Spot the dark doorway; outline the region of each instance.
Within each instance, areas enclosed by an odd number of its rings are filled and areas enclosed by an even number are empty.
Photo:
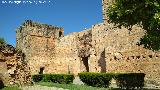
[[[59,35],[60,38],[62,36],[62,32],[60,30]]]
[[[43,74],[44,68],[45,67],[40,67],[40,71],[39,74]]]
[[[0,78],[0,89],[4,88],[4,84],[2,80]]]
[[[85,70],[83,71],[89,72],[89,68],[88,61],[88,57],[82,57],[82,60],[84,67]]]

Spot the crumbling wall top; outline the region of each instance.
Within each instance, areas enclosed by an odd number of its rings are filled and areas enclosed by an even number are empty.
[[[41,36],[46,37],[50,37],[57,38],[65,36],[64,35],[64,29],[61,27],[54,26],[50,25],[37,22],[35,22],[31,20],[27,20],[18,28],[17,28],[16,32],[18,37],[19,36],[21,35],[24,36],[29,35],[36,36],[40,37],[39,36],[43,37]]]
[[[50,25],[37,22],[30,20],[25,20],[25,21],[22,25],[21,27],[30,27],[43,28],[54,30],[57,29],[62,29],[64,28],[60,27]]]

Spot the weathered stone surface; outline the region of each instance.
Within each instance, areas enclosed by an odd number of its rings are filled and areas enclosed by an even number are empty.
[[[108,6],[112,4],[114,0],[103,0],[103,23],[101,23],[94,25],[90,28],[81,32],[77,32],[69,34],[70,35],[64,36],[63,33],[64,33],[63,28],[39,23],[31,21],[26,21],[17,31],[17,48],[22,50],[25,55],[24,61],[26,61],[30,68],[32,74],[38,74],[42,70],[41,72],[46,73],[72,73],[76,75],[80,72],[138,72],[144,72],[146,75],[146,79],[160,80],[160,70],[159,66],[160,64],[159,57],[160,52],[158,50],[157,52],[146,49],[142,46],[138,46],[137,43],[139,43],[141,38],[145,35],[145,30],[138,26],[139,25],[135,25],[130,29],[123,27],[119,28],[112,23],[108,23],[107,10]],[[12,73],[12,70],[9,72]]]
[[[109,6],[113,4],[115,0],[102,0],[102,11],[103,19],[103,23],[108,23],[109,20],[108,15],[107,16]]]
[[[0,62],[0,76],[1,80],[4,84],[5,86],[12,85],[26,85],[31,84],[31,77],[29,69],[26,62],[24,62],[24,56],[19,56],[14,47],[10,45],[4,45],[0,47],[0,57],[1,55]]]
[[[47,67],[52,63],[54,67],[54,63],[53,60],[55,60],[55,46],[56,40],[61,38],[62,36],[63,38],[63,28],[59,27],[57,27],[45,24],[40,24],[36,22],[30,21],[32,20],[28,20],[19,28],[18,29],[16,33],[17,33],[17,43],[16,47],[24,52],[26,56],[25,60],[27,61],[33,75],[34,74],[38,74],[40,72],[40,68],[42,67],[45,68],[44,71],[46,73],[50,73],[50,68]],[[55,70],[51,71],[54,72],[54,71]]]
[[[90,49],[92,46],[91,41],[92,43],[92,31],[93,30],[90,29],[86,30],[82,32],[80,32],[78,37],[78,41],[77,41],[79,46],[78,47],[78,56],[81,57],[89,57],[91,53],[90,50]]]

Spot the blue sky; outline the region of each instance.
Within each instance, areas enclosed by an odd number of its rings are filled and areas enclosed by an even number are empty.
[[[18,4],[13,3],[9,3],[9,1],[17,1],[15,0],[0,0],[0,37],[4,37],[7,42],[8,43],[15,46],[16,44],[16,35],[15,31],[17,27],[18,27],[26,20],[31,20],[39,22],[57,26],[60,26],[64,28],[65,35],[69,34],[69,33],[82,31],[84,28],[88,28],[92,26],[91,25],[98,23],[102,21],[102,7],[101,0],[50,0],[50,3],[49,0],[29,0],[32,1],[44,1],[48,2],[43,4],[37,3],[39,4],[31,3],[33,4],[25,3],[27,4],[22,3]],[[20,1],[30,1],[28,0],[17,0]],[[3,1],[7,1],[7,3],[1,2]]]

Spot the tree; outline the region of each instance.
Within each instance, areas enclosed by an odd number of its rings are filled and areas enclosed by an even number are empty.
[[[6,42],[4,38],[0,37],[0,45],[2,45],[6,44]]]
[[[108,15],[109,17],[109,21],[116,24],[120,26],[132,27],[133,25],[137,24],[143,27],[146,31],[146,35],[142,38],[141,37],[141,42],[138,44],[142,45],[142,44],[147,48],[153,50],[160,50],[160,0],[115,0],[114,4],[109,7]]]

